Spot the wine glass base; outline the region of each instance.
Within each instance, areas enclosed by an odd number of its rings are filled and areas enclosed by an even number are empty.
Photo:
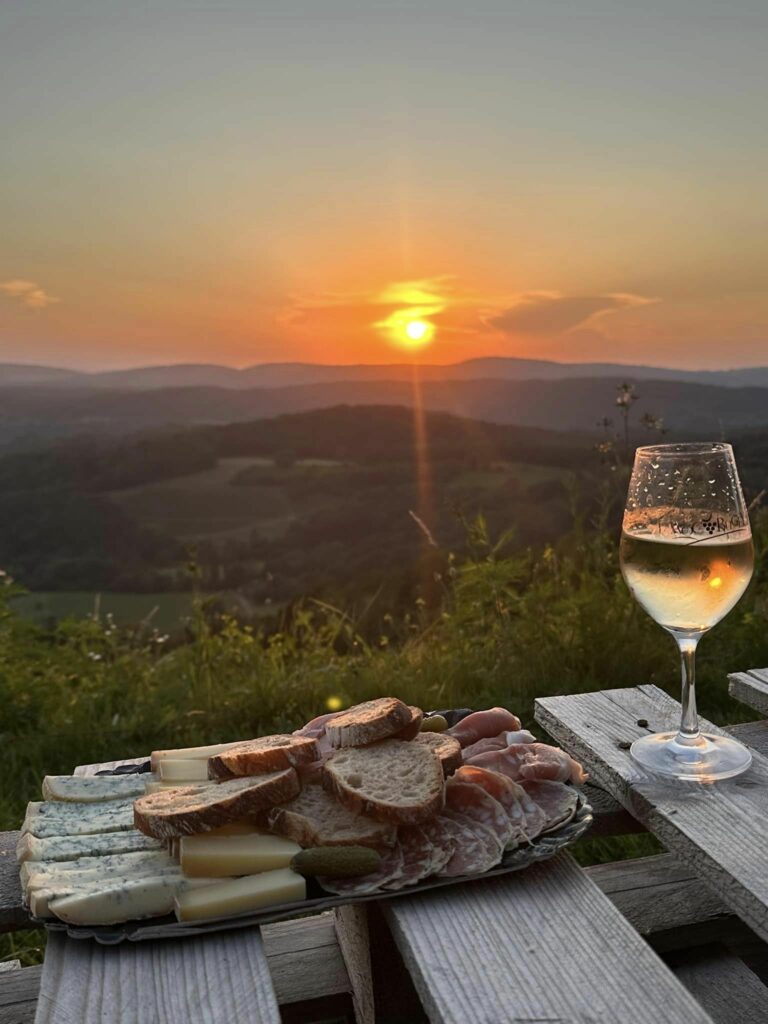
[[[670,732],[647,735],[635,741],[629,750],[633,759],[650,772],[687,781],[709,782],[736,776],[748,769],[752,761],[752,755],[749,749],[730,737],[700,733],[695,743],[685,744],[678,742],[678,733]]]

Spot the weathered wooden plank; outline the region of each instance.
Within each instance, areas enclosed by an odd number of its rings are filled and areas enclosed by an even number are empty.
[[[629,755],[628,744],[640,735],[675,727],[680,713],[679,704],[655,686],[537,699],[536,720],[566,748],[586,765],[596,783],[604,787],[713,889],[762,939],[768,938],[768,874],[764,869],[765,851],[768,847],[768,760],[755,751],[752,767],[741,776],[712,785],[681,782],[647,774]],[[715,732],[724,731],[704,720],[701,728]]]
[[[336,936],[333,913],[328,912],[313,917],[275,923],[262,927],[262,937],[268,966],[278,1002],[280,1006],[350,992],[350,981]]]
[[[34,1019],[40,984],[42,967],[31,967],[18,969],[4,973],[0,979],[0,1024],[30,1024]]]
[[[688,1024],[711,1020],[641,937],[567,853],[552,860],[481,885],[460,886],[379,904],[417,988],[429,1020],[435,1024],[464,1024],[468,1021],[631,1021],[635,1024]]]
[[[753,669],[746,672],[729,674],[729,693],[738,701],[757,710],[762,714],[768,714],[768,669]]]
[[[768,989],[758,977],[737,957],[721,946],[709,946],[686,954],[671,965],[677,977],[711,1016],[715,1024],[764,1024],[768,1019]]]
[[[651,937],[661,932],[711,922],[721,922],[731,913],[713,891],[703,884],[690,867],[682,863],[672,854],[665,853],[654,856],[591,866],[585,869],[591,879],[641,934]]]
[[[363,904],[350,904],[334,908],[335,931],[338,943],[346,968],[352,996],[356,1024],[375,1024],[373,985],[367,909]]]
[[[15,931],[29,926],[29,917],[23,906],[18,864],[16,858],[16,848],[20,835],[19,831],[0,833],[0,932]]]
[[[239,1020],[277,1024],[280,1017],[259,932],[255,929],[152,943],[125,943],[108,948],[89,941],[72,940],[62,933],[49,934],[35,1024],[102,1024],[105,1020],[130,1021],[136,1024],[187,1024],[191,1019],[202,1024],[224,1024]]]

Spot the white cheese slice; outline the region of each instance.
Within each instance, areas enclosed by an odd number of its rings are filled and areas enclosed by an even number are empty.
[[[152,781],[148,781],[145,785],[144,793],[149,794],[171,789],[177,789],[189,785],[200,785],[200,781],[191,781],[165,782],[158,780],[152,775]]]
[[[167,914],[173,910],[175,896],[189,888],[205,887],[214,883],[206,879],[184,879],[177,875],[116,879],[91,890],[82,890],[73,894],[52,899],[48,902],[48,909],[58,918],[68,923],[78,925],[105,925]]]
[[[76,860],[51,862],[27,861],[22,864],[20,871],[20,878],[23,889],[62,879],[71,879],[122,872],[128,874],[132,871],[143,871],[172,866],[175,862],[166,850],[147,850],[134,852],[85,857]]]
[[[191,877],[227,877],[255,874],[289,866],[292,857],[302,849],[298,844],[282,837],[273,835],[211,835],[182,836],[180,842],[180,864],[185,875]]]
[[[69,861],[81,858],[145,850],[163,850],[163,843],[153,837],[149,837],[135,829],[122,832],[103,834],[90,834],[78,836],[60,836],[45,838],[38,838],[28,833],[21,836],[16,851],[18,862],[37,861],[49,862],[56,861]]]
[[[175,910],[179,922],[221,917],[255,910],[263,907],[306,899],[306,880],[286,867],[275,870],[209,885],[201,889],[190,889],[180,892],[176,899]]]
[[[46,801],[86,802],[86,803],[107,801],[137,797],[144,793],[146,783],[155,777],[148,773],[137,773],[113,776],[44,776],[41,793]]]
[[[241,740],[204,746],[152,751],[151,757],[151,771],[157,771],[158,764],[161,760],[178,759],[202,759],[206,761],[210,757],[242,744],[248,740]]]
[[[56,801],[29,804],[21,832],[41,838],[56,836],[70,836],[130,830],[134,828],[133,800],[115,800],[91,804],[80,804]]]

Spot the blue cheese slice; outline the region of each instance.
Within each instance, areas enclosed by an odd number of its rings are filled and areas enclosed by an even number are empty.
[[[190,888],[205,887],[211,884],[211,879],[184,879],[178,874],[116,879],[96,885],[93,889],[87,889],[48,900],[48,911],[61,920],[74,925],[104,925],[121,923],[132,920],[164,915],[173,911],[175,897]]]
[[[144,868],[135,868],[129,871],[100,871],[96,870],[73,874],[56,879],[41,880],[31,883],[27,891],[27,901],[30,912],[34,917],[43,918],[55,916],[50,908],[51,901],[70,896],[79,895],[93,896],[130,881],[160,878],[170,879],[179,884],[183,879],[178,865],[172,863],[162,866],[154,866],[148,865]]]
[[[22,888],[28,888],[64,879],[81,879],[85,877],[119,873],[144,872],[171,866],[176,863],[166,850],[148,850],[97,856],[89,856],[69,861],[26,861],[21,865],[20,876]]]
[[[40,838],[28,833],[22,835],[17,846],[16,854],[18,862],[37,861],[47,862],[70,861],[81,858],[140,851],[165,849],[162,841],[149,837],[137,830],[132,830],[106,834],[90,834],[78,836],[58,836],[46,838]]]
[[[156,777],[148,773],[137,773],[112,776],[45,776],[42,785],[42,795],[46,801],[54,801],[92,803],[133,798],[144,794],[146,783]]]
[[[55,801],[29,803],[21,832],[40,838],[94,834],[100,834],[134,829],[133,800],[116,800],[91,804],[80,804]]]

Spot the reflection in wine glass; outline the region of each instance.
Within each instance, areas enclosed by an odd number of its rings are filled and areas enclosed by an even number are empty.
[[[681,779],[707,781],[734,776],[749,768],[751,752],[732,738],[699,733],[695,694],[695,653],[699,638],[731,610],[743,594],[752,576],[754,556],[751,531],[731,446],[723,443],[657,445],[637,449],[624,516],[620,549],[621,571],[635,598],[651,617],[674,636],[682,656],[682,716],[679,732],[648,735],[632,743],[631,754],[645,769]]]

